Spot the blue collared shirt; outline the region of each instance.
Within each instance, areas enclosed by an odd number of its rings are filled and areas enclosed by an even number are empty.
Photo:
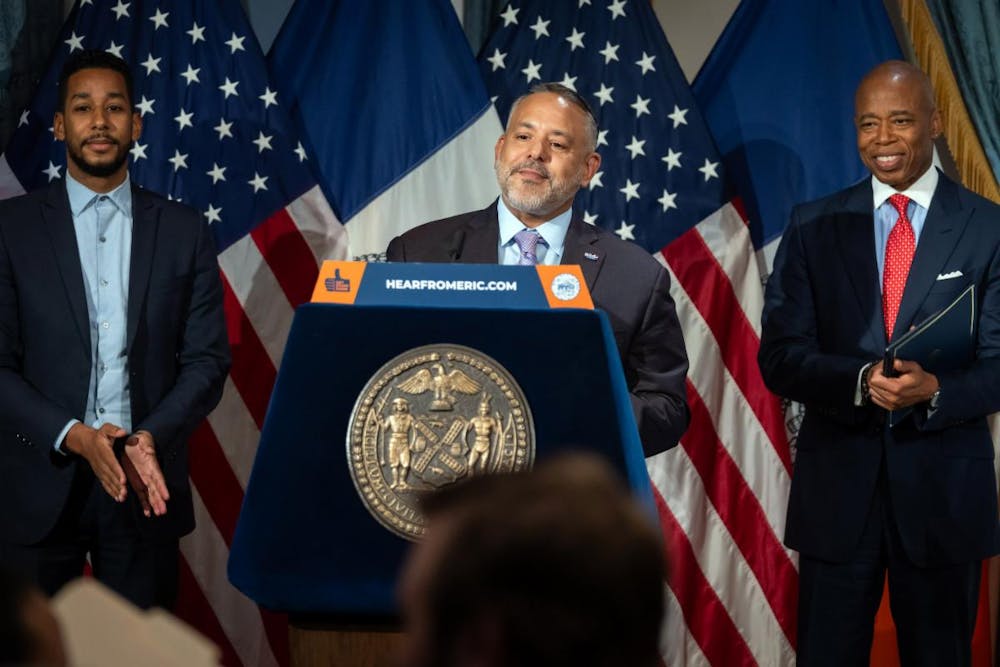
[[[883,281],[885,253],[888,237],[898,218],[898,212],[888,200],[890,196],[897,193],[895,189],[872,176],[875,234],[875,250],[878,268],[880,287]],[[926,217],[939,177],[937,169],[932,165],[909,189],[898,193],[907,196],[910,200],[907,210],[917,245],[918,245]]]
[[[534,228],[542,238],[536,248],[537,263],[544,265],[556,265],[560,263],[564,249],[565,239],[572,216],[572,208]],[[519,250],[514,239],[515,234],[527,228],[508,208],[501,197],[497,203],[499,228],[498,260],[501,265],[517,265],[519,261]]]
[[[91,347],[91,366],[86,411],[82,421],[95,428],[105,423],[115,424],[131,432],[131,412],[126,351],[128,288],[132,239],[132,196],[129,178],[111,192],[101,194],[92,191],[66,174],[66,184],[86,293]],[[76,420],[69,422],[57,438],[55,445],[57,449]]]

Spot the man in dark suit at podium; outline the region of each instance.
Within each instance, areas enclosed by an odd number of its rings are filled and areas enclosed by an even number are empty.
[[[1000,552],[996,481],[987,415],[1000,409],[1000,208],[950,180],[932,165],[933,142],[943,128],[928,78],[906,62],[890,61],[875,68],[862,81],[854,98],[858,149],[873,177],[826,198],[797,207],[782,240],[767,287],[759,359],[763,377],[772,391],[805,404],[789,501],[785,542],[801,553],[798,650],[799,665],[868,665],[874,621],[887,574],[900,655],[904,665],[969,665],[982,559]],[[976,285],[976,358],[969,366],[931,374],[912,361],[895,361],[896,378],[884,375],[881,360],[887,343],[952,302],[970,283]],[[913,413],[890,428],[886,411],[910,407]]]
[[[222,291],[212,236],[200,213],[137,187],[127,176],[128,149],[140,134],[143,120],[133,105],[131,73],[123,60],[103,51],[81,51],[67,60],[59,82],[59,107],[54,119],[53,134],[67,145],[67,178],[38,191],[0,203],[0,563],[29,575],[49,595],[83,572],[87,556],[99,580],[140,606],[171,606],[177,590],[178,538],[194,528],[193,506],[187,475],[187,438],[220,397],[230,358],[222,305]]]
[[[579,264],[596,305],[608,314],[625,373],[645,455],[650,456],[675,446],[689,423],[685,381],[688,366],[683,338],[669,291],[669,277],[663,267],[641,248],[584,222],[572,208],[575,192],[589,183],[602,161],[596,149],[597,125],[586,101],[564,85],[539,84],[513,104],[506,130],[495,145],[495,167],[502,197],[488,208],[421,225],[392,240],[387,248],[388,261],[522,264]]]

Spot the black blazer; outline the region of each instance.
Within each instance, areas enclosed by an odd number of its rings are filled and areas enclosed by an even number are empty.
[[[42,539],[52,528],[67,499],[75,468],[89,465],[80,457],[53,452],[53,442],[70,418],[83,419],[92,364],[87,302],[79,254],[65,184],[61,181],[45,189],[0,202],[0,508],[0,540],[29,544]],[[133,226],[127,312],[127,352],[133,429],[151,432],[171,496],[166,516],[141,521],[151,533],[175,537],[191,531],[194,524],[187,466],[187,437],[219,400],[230,359],[222,306],[222,291],[214,245],[208,227],[195,211],[133,186]]]
[[[688,366],[684,342],[669,289],[669,277],[663,267],[641,248],[584,222],[574,214],[566,236],[562,264],[579,264],[595,304],[608,314],[625,373],[645,455],[650,456],[675,446],[686,429],[689,421],[685,382]],[[495,202],[489,208],[421,225],[392,240],[387,249],[388,261],[488,263],[498,263],[499,226]]]
[[[930,416],[923,407],[891,430],[886,426],[885,411],[874,406],[855,407],[853,402],[859,371],[864,364],[882,357],[886,345],[874,241],[871,183],[867,180],[824,199],[797,207],[781,242],[766,292],[759,362],[765,382],[774,392],[805,404],[790,494],[785,543],[805,554],[832,561],[849,560],[859,540],[875,490],[879,468],[884,457],[892,508],[904,549],[915,564],[929,566],[977,560],[1000,551],[1000,536],[992,444],[985,416],[1000,409],[1000,207],[959,186],[942,174],[924,224],[904,292],[894,331],[904,331],[946,305],[972,282],[977,288],[978,346],[972,366],[939,374],[941,407]],[[944,278],[959,270],[960,277]]]

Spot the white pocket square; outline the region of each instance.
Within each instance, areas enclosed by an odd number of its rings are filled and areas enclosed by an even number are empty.
[[[936,280],[938,281],[947,280],[960,277],[964,274],[960,270],[956,270],[946,273],[942,273],[937,276]]]

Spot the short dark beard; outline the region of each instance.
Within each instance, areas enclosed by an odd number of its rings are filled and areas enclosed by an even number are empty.
[[[114,161],[105,165],[95,165],[87,163],[83,158],[82,153],[71,148],[67,147],[67,154],[80,171],[90,176],[97,178],[106,178],[116,173],[127,161],[133,142],[129,142],[126,150]]]

